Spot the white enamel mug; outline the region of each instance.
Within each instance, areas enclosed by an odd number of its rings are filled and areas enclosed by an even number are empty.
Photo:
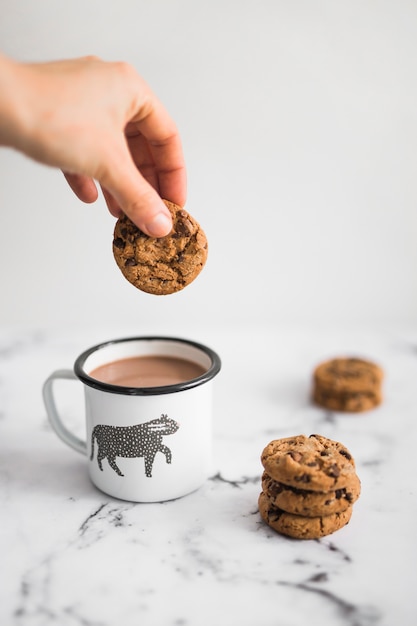
[[[92,481],[100,490],[114,497],[135,502],[154,502],[170,500],[183,496],[199,488],[208,478],[212,469],[212,381],[221,369],[221,360],[213,350],[199,343],[181,338],[144,336],[118,339],[91,347],[76,359],[73,370],[57,370],[50,375],[43,385],[43,397],[49,420],[56,434],[69,446],[87,456],[89,474]],[[166,356],[184,359],[204,367],[204,373],[196,378],[178,384],[156,387],[124,387],[101,382],[90,376],[91,372],[102,365],[134,356]],[[84,388],[87,441],[78,438],[65,426],[59,414],[54,394],[54,381],[62,379],[74,379],[82,382]]]

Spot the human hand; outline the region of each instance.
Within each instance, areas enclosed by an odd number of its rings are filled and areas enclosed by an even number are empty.
[[[180,138],[175,124],[163,106],[146,83],[129,64],[121,62],[106,62],[94,57],[84,57],[79,59],[31,64],[12,63],[11,85],[13,89],[15,123],[9,124],[3,141],[39,161],[61,169],[75,194],[84,202],[94,202],[98,196],[95,180],[100,184],[110,212],[117,217],[123,212],[147,234],[158,237],[168,234],[172,226],[171,217],[161,197],[183,206],[186,198],[186,173]],[[0,144],[2,135],[0,126]]]

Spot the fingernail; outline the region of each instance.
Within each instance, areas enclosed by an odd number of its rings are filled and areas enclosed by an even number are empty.
[[[162,212],[155,215],[151,221],[145,224],[145,226],[150,236],[155,237],[161,237],[165,236],[169,234],[172,228],[172,220],[170,216]]]

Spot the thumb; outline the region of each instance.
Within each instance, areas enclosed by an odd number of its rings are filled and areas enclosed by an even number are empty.
[[[145,179],[135,165],[126,146],[112,162],[98,180],[102,187],[108,192],[104,197],[108,198],[109,193],[112,197],[111,205],[114,201],[118,206],[143,232],[152,237],[164,237],[172,230],[172,218],[170,212],[157,192]],[[111,212],[115,214],[115,209],[113,205]]]

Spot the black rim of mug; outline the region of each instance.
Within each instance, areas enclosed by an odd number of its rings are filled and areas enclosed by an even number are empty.
[[[124,395],[133,395],[146,396],[166,394],[179,392],[199,386],[213,379],[219,372],[221,368],[221,359],[215,351],[208,347],[192,340],[182,338],[166,336],[136,336],[132,337],[115,339],[104,342],[91,347],[78,356],[74,364],[74,374],[86,385],[102,391]],[[210,367],[200,376],[187,381],[172,385],[153,387],[127,387],[114,385],[102,382],[95,379],[88,375],[84,370],[84,365],[88,357],[95,352],[115,344],[132,342],[133,341],[142,341],[151,342],[155,341],[186,344],[199,350],[207,355],[211,361]]]

